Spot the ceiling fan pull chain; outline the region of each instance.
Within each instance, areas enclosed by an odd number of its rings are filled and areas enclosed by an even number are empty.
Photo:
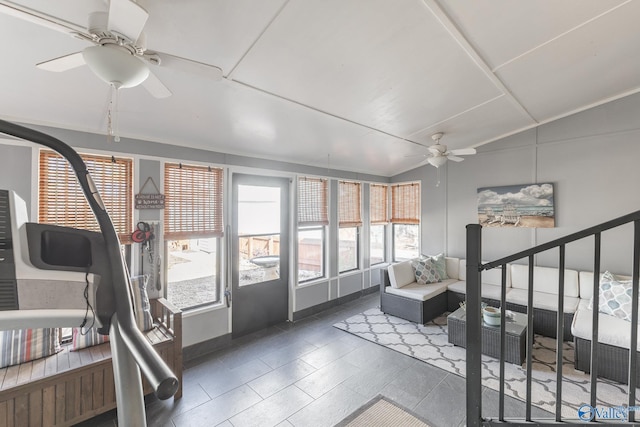
[[[120,139],[118,129],[118,104],[119,92],[117,86],[111,83],[111,100],[109,104],[108,113],[108,131],[109,139],[113,138],[114,142],[120,142]]]
[[[113,99],[113,94],[112,92],[113,88],[111,88],[111,99],[110,99],[107,111],[107,136],[108,142],[112,142],[113,135],[112,116]]]
[[[114,142],[120,142],[119,131],[119,89],[116,85],[112,84],[113,97],[114,101],[113,103],[114,107],[113,118],[113,122]]]

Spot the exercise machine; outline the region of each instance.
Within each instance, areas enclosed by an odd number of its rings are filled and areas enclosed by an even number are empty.
[[[115,229],[83,160],[69,145],[44,133],[5,121],[0,120],[0,133],[45,146],[61,154],[71,165],[86,198],[100,226],[99,232],[29,222],[25,203],[12,190],[0,190],[0,330],[14,329],[95,325],[99,332],[110,336],[119,426],[147,426],[140,371],[144,374],[159,399],[169,399],[178,389],[178,380],[139,330],[135,321],[129,275],[120,250],[120,243]]]

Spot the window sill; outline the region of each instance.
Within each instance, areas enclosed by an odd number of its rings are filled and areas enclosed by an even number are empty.
[[[358,268],[358,269],[349,270],[342,272],[341,271],[338,275],[338,277],[343,277],[358,274],[363,272],[363,270]]]
[[[220,302],[213,303],[197,307],[184,309],[182,310],[183,318],[185,318],[200,315],[209,312],[227,308],[225,303]]]
[[[384,268],[390,265],[390,263],[386,262],[379,262],[381,263],[377,263],[370,266],[369,268],[372,269]]]
[[[323,283],[327,283],[330,280],[326,277],[321,277],[323,278],[319,278],[307,281],[300,283],[297,284],[296,288],[302,288],[311,286]]]

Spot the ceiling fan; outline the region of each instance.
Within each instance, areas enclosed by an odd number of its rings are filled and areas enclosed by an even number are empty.
[[[476,154],[475,148],[469,148],[448,150],[446,145],[440,144],[440,140],[444,135],[443,131],[431,135],[432,140],[436,143],[426,148],[429,152],[427,160],[428,163],[437,168],[443,165],[449,160],[456,162],[460,162],[464,160],[463,158],[458,156]]]
[[[90,13],[86,29],[77,25],[9,1],[0,0],[0,12],[49,28],[62,32],[93,44],[82,51],[70,54],[36,64],[38,68],[49,71],[63,72],[86,64],[101,79],[116,89],[133,87],[142,84],[149,93],[157,98],[171,97],[171,92],[149,69],[148,64],[175,69],[181,71],[199,75],[212,80],[220,80],[223,75],[222,70],[218,67],[160,52],[146,50],[146,39],[143,30],[149,16],[145,9],[132,0],[108,0],[108,11],[98,11]]]
[[[134,0],[108,0],[108,11],[96,11],[89,14],[87,29],[80,26],[9,1],[0,0],[0,12],[58,31],[93,44],[83,50],[36,64],[39,69],[56,72],[63,72],[86,64],[96,76],[111,86],[111,100],[107,114],[108,136],[118,142],[118,89],[134,87],[141,84],[155,98],[166,98],[173,94],[150,70],[148,64],[170,68],[200,76],[213,81],[220,80],[223,76],[222,70],[218,67],[160,52],[153,51],[146,49],[146,38],[143,30],[149,17],[148,12]]]

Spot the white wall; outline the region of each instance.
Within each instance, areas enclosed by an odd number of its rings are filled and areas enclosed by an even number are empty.
[[[436,168],[425,166],[394,177],[391,181],[398,182],[414,179],[423,179],[422,198],[422,253],[445,252],[451,256],[466,257],[466,224],[477,222],[477,187],[550,182],[555,185],[556,229],[543,229],[483,228],[483,256],[485,260],[494,259],[543,243],[640,209],[640,169],[637,164],[640,159],[640,94],[629,97],[595,108],[481,147],[477,155],[468,157],[461,163],[449,162],[441,172],[443,182],[436,188]],[[602,268],[621,274],[631,272],[632,227],[628,226],[621,229],[603,233]],[[588,270],[593,270],[593,242],[574,243],[567,247],[567,267]],[[539,254],[536,264],[555,266],[558,252]]]

